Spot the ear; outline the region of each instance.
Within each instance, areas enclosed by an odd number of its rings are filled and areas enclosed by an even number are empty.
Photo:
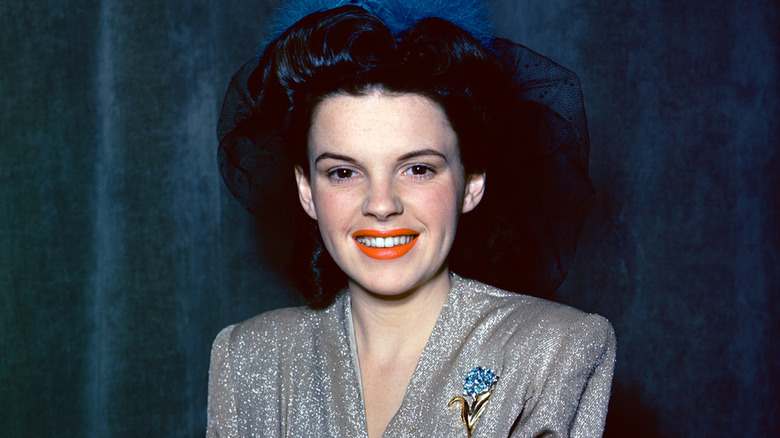
[[[479,173],[470,175],[467,181],[462,206],[462,213],[466,213],[474,209],[480,202],[484,194],[486,178],[486,174],[484,173]]]
[[[307,177],[300,166],[295,166],[294,170],[299,197],[299,200],[304,210],[312,219],[317,220],[316,209],[314,205],[310,183]]]

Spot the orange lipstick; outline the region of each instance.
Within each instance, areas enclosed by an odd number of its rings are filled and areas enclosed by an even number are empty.
[[[410,229],[397,229],[388,231],[370,230],[359,230],[353,233],[352,237],[358,247],[363,253],[372,258],[379,260],[391,260],[401,257],[407,253],[413,248],[417,241],[418,233]]]

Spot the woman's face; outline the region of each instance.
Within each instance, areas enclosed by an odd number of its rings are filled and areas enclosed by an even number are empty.
[[[484,175],[473,177],[467,181],[461,161],[456,135],[442,109],[430,99],[416,94],[394,94],[375,92],[364,96],[337,95],[326,98],[315,110],[308,140],[309,179],[297,168],[296,173],[301,203],[308,214],[318,222],[327,250],[349,278],[351,288],[358,287],[377,295],[399,295],[425,285],[435,277],[447,274],[446,259],[454,239],[459,214],[475,207],[481,198],[484,187]]]

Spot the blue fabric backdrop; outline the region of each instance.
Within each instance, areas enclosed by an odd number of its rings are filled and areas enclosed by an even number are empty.
[[[284,235],[258,227],[223,188],[215,163],[215,127],[221,99],[230,77],[264,39],[263,24],[276,1],[167,0],[162,2],[105,0],[7,0],[0,3],[0,397],[0,429],[3,436],[119,437],[204,435],[209,344],[220,328],[259,312],[296,302],[279,273],[289,247]],[[574,270],[554,299],[610,317],[618,334],[620,348],[606,436],[780,436],[778,389],[778,293],[780,289],[780,182],[778,82],[778,4],[772,1],[666,2],[650,1],[494,0],[498,33],[528,46],[577,71],[582,79],[592,140],[590,167],[598,195],[585,226]]]

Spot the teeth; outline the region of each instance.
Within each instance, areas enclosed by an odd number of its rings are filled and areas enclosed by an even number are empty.
[[[362,236],[356,238],[357,242],[364,246],[380,248],[389,248],[407,244],[413,240],[416,236],[410,236],[380,237],[372,237]]]

